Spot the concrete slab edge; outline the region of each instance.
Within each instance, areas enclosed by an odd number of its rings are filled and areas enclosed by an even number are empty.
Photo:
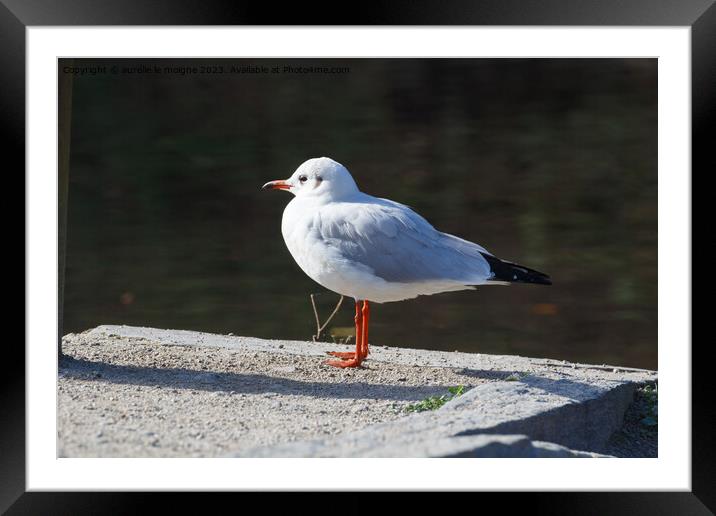
[[[637,386],[657,378],[653,371],[595,366],[569,367],[572,376],[547,378],[539,374],[541,369],[565,364],[554,360],[406,349],[376,348],[371,356],[377,360],[449,367],[466,367],[490,370],[521,370],[519,381],[498,381],[478,386],[436,411],[409,415],[399,421],[376,424],[355,433],[348,438],[292,443],[269,449],[253,449],[240,456],[413,456],[417,452],[427,456],[486,456],[479,453],[496,453],[490,456],[508,456],[512,453],[524,453],[528,456],[562,456],[575,456],[572,450],[589,450],[593,452],[602,448],[612,433],[619,428]],[[192,346],[217,346],[231,348],[250,348],[258,351],[323,356],[327,350],[343,350],[341,345],[295,341],[278,341],[177,330],[165,330],[124,326],[101,326],[88,331],[108,335],[151,340],[162,344]],[[540,452],[544,447],[541,442],[562,448]],[[506,436],[521,436],[519,440],[508,441],[497,439]]]

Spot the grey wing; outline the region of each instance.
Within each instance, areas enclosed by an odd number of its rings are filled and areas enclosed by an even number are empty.
[[[406,206],[379,198],[378,202],[334,206],[329,210],[321,211],[319,230],[324,243],[336,249],[344,259],[368,268],[377,276],[389,282],[409,283],[438,280],[469,284],[480,284],[492,276],[489,265],[481,253],[488,252],[478,245],[438,231],[423,218]]]

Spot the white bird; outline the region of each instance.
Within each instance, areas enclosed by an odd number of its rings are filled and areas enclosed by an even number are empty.
[[[340,367],[358,367],[368,355],[368,330],[371,302],[381,303],[398,301],[437,293],[473,289],[478,285],[519,283],[552,284],[548,275],[529,268],[498,259],[481,246],[435,229],[428,221],[405,205],[386,199],[373,197],[360,191],[348,170],[342,165],[327,157],[308,159],[287,179],[268,182],[261,188],[287,190],[295,195],[283,212],[281,230],[288,249],[300,268],[312,279],[327,289],[355,299],[356,351],[347,353],[331,352],[341,360],[327,360],[328,365]]]

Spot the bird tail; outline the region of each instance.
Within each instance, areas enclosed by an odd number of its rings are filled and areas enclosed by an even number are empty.
[[[552,284],[551,278],[546,274],[524,266],[510,262],[501,260],[489,254],[481,253],[489,265],[493,276],[488,281],[492,282],[513,283],[526,283],[548,285]]]

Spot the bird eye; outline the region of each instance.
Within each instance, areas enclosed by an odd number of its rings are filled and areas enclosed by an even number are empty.
[[[307,177],[306,175],[302,175],[298,178],[301,183],[302,183],[306,182],[308,178]]]

